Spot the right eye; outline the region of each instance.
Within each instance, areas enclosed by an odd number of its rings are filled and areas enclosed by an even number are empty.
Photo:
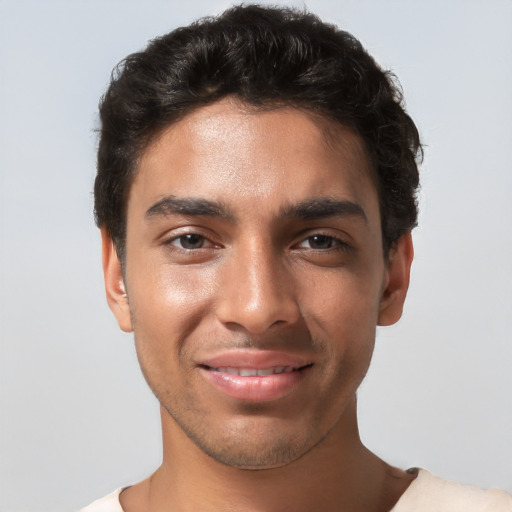
[[[189,234],[181,235],[170,240],[169,244],[184,250],[195,250],[204,248],[213,245],[204,236],[194,233]]]

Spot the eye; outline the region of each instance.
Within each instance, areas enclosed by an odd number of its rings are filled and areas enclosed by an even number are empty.
[[[193,233],[189,234],[181,235],[171,240],[170,244],[178,247],[185,250],[195,250],[199,249],[204,248],[211,243],[203,236]]]
[[[343,242],[331,236],[320,234],[316,234],[308,237],[299,244],[299,248],[307,248],[317,250],[326,250],[341,246],[346,246]]]

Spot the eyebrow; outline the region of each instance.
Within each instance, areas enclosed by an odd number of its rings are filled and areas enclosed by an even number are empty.
[[[145,216],[148,221],[153,217],[166,216],[176,214],[192,216],[207,216],[219,218],[227,220],[233,220],[233,215],[222,203],[200,198],[177,198],[174,196],[166,196],[150,207],[146,212]]]
[[[313,220],[331,217],[344,216],[352,216],[359,217],[367,223],[367,217],[364,210],[359,204],[346,200],[342,200],[326,197],[305,200],[293,205],[286,206],[281,209],[281,215],[284,217],[293,217],[305,220]]]
[[[284,218],[296,218],[304,220],[311,220],[342,216],[352,216],[359,217],[367,223],[367,217],[363,209],[359,204],[346,200],[342,200],[326,197],[305,200],[298,203],[281,207],[280,216]],[[222,203],[201,198],[177,198],[171,195],[163,198],[149,208],[144,216],[150,221],[153,217],[169,216],[174,214],[192,216],[208,216],[233,221],[234,217],[233,213]]]

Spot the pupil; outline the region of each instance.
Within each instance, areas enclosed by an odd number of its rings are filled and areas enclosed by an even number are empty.
[[[196,234],[189,234],[181,237],[180,238],[180,242],[183,248],[188,249],[200,248],[202,245],[202,237]]]

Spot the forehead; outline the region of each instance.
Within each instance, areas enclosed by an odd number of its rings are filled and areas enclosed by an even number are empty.
[[[247,207],[262,206],[279,208],[285,203],[291,203],[312,197],[333,196],[364,202],[376,193],[371,165],[360,137],[343,125],[309,112],[290,107],[261,110],[238,103],[228,98],[211,105],[198,109],[167,128],[147,149],[139,161],[139,168],[131,190],[129,204],[142,201],[151,202],[167,195],[188,197],[199,196],[215,200],[236,202],[244,198],[252,201]]]

